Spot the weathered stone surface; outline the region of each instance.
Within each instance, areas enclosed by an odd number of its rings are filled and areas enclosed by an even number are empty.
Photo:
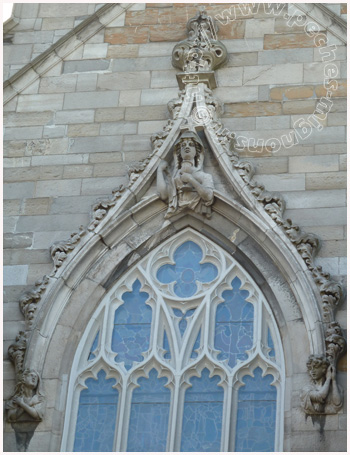
[[[261,175],[256,179],[258,183],[262,183],[268,191],[281,191],[282,188],[284,192],[287,191],[301,191],[305,190],[305,174],[297,174],[293,175],[287,174],[281,174],[277,175]]]
[[[125,108],[123,107],[115,107],[113,108],[106,108],[96,109],[95,114],[95,121],[98,122],[109,122],[113,121],[116,122],[121,120],[124,118]]]
[[[35,183],[33,182],[21,182],[17,183],[13,183],[5,184],[3,186],[3,195],[4,199],[18,199],[20,198],[33,196],[35,187]]]
[[[21,208],[21,214],[24,215],[44,215],[49,213],[50,205],[51,201],[50,198],[45,197],[43,198],[24,199]]]
[[[78,74],[77,77],[76,91],[96,91],[97,83],[97,78],[98,74],[96,73],[89,73],[87,74]]]
[[[59,93],[74,92],[76,87],[77,75],[63,75],[59,77],[46,77],[42,78],[40,82],[39,93]]]
[[[308,86],[295,86],[287,87],[289,86],[275,87],[270,90],[271,100],[277,100],[281,101],[284,99],[301,99],[310,98],[314,97],[314,85]]]
[[[293,173],[302,172],[322,172],[339,171],[339,166],[338,157],[334,155],[321,155],[317,156],[313,156],[307,157],[308,156],[289,157],[289,172]]]
[[[72,214],[68,217],[63,217],[60,215],[49,215],[27,216],[23,216],[19,218],[16,228],[16,232],[20,233],[22,232],[35,231],[39,232],[44,225],[47,232],[48,231],[56,231],[59,226],[60,230],[71,231],[73,226],[87,225],[89,218],[87,214]]]
[[[86,72],[106,70],[109,68],[110,62],[109,60],[95,59],[88,60],[79,60],[65,61],[63,65],[63,73],[71,73]]]
[[[228,90],[224,87],[219,87],[214,91],[215,97],[217,97],[221,102],[226,103],[234,103],[254,101],[258,101],[258,87],[230,87],[230,90]]]
[[[98,136],[100,131],[100,124],[96,123],[92,124],[87,124],[81,123],[83,124],[71,124],[68,126],[67,135],[70,137],[85,136],[83,137],[90,136]]]
[[[324,208],[302,209],[296,209],[286,210],[285,217],[293,219],[293,222],[299,225],[307,227],[312,225],[317,224],[321,226],[330,225],[337,225],[346,223],[346,215],[344,209],[336,207],[338,208]]]
[[[88,213],[96,199],[92,196],[69,196],[67,197],[56,197],[52,199],[52,203],[50,209],[50,214],[58,214],[62,213],[66,214],[77,213]],[[37,248],[42,248],[44,247],[37,244],[40,240],[40,235],[35,233],[35,244]],[[68,233],[68,236],[64,234],[61,238],[57,238],[57,240],[61,240],[66,237],[69,238],[70,233]]]
[[[152,71],[151,82],[150,88],[154,88],[174,87],[178,86],[176,78],[176,71],[174,70],[170,70],[166,71]]]
[[[95,164],[93,170],[93,176],[96,177],[114,177],[112,176],[120,177],[125,176],[127,173],[127,169],[125,164],[116,162],[114,163],[103,163]]]
[[[119,44],[115,45],[109,45],[108,48],[107,54],[107,58],[117,59],[130,58],[137,57],[138,55],[139,46],[136,44],[125,44],[117,45]]]
[[[112,152],[106,153],[100,152],[102,153],[90,153],[88,158],[90,163],[98,163],[115,162],[119,162],[123,160],[123,158],[121,152]]]
[[[92,177],[93,173],[93,166],[89,165],[83,165],[79,164],[81,165],[72,165],[64,166],[63,174],[63,178],[66,179],[72,179],[83,178]]]
[[[3,272],[4,286],[18,285],[25,285],[26,283],[28,271],[28,265],[7,266],[5,265],[3,269]]]
[[[281,103],[275,102],[254,102],[250,103],[243,103],[225,104],[225,111],[223,117],[230,116],[240,117],[259,116],[263,116],[278,115],[282,114],[282,107]]]
[[[168,88],[166,89],[146,89],[142,90],[141,97],[141,105],[157,105],[162,104],[166,105],[170,99],[177,98],[178,88]]]
[[[315,111],[316,101],[317,100],[300,100],[296,101],[284,101],[282,105],[283,107],[283,113],[286,114],[311,114]]]
[[[111,136],[91,137],[87,138],[83,137],[76,137],[73,144],[70,149],[70,153],[89,153],[90,151],[94,153],[101,152],[120,151],[122,144],[122,136],[115,136]]]
[[[125,90],[120,93],[119,104],[119,106],[140,106],[141,90]]]
[[[327,65],[330,65],[335,70],[330,73],[330,77],[335,79],[339,78],[340,68],[340,62],[334,62],[328,63],[330,62],[320,63],[316,62],[312,63],[304,63],[304,83],[315,83],[323,81],[328,74],[324,72],[327,71]]]
[[[144,58],[141,57],[137,58],[120,58],[120,57],[113,61],[112,66],[112,71],[115,72],[138,71],[143,71],[166,70],[173,70],[174,73],[176,73],[171,63],[169,56],[163,57],[157,56],[157,58],[150,59],[146,57]]]
[[[346,188],[346,172],[336,172],[338,173],[330,172],[325,172],[321,173],[310,173],[306,175],[306,190],[316,190],[321,189],[319,190],[332,189],[341,189]],[[330,219],[329,216],[326,216],[327,219]]]
[[[7,127],[18,127],[35,126],[39,126],[44,125],[50,123],[53,119],[54,113],[50,111],[43,111],[45,112],[31,113],[20,113],[14,112],[4,113],[3,118],[4,125]]]
[[[303,83],[303,65],[298,63],[294,64],[290,64],[272,65],[249,66],[244,69],[243,81],[243,85],[277,84],[284,83]]]
[[[303,48],[305,49],[283,49],[265,50],[258,52],[258,64],[275,64],[298,63],[309,63],[313,58],[313,49]]]
[[[312,130],[312,134],[311,134],[306,137],[304,133],[300,133],[299,129],[295,128],[297,134],[298,132],[300,137],[299,141],[300,143],[309,144],[321,144],[328,143],[345,142],[346,135],[345,126],[338,126],[336,127],[326,127],[319,131],[317,130]]]
[[[105,196],[111,194],[112,190],[117,187],[121,184],[125,184],[127,180],[125,173],[124,174],[124,178],[119,178],[114,177],[83,179],[82,184],[81,195],[103,195]],[[77,224],[77,226],[81,224]]]
[[[61,180],[52,182],[51,180],[37,182],[36,187],[36,197],[46,197],[44,196],[52,197],[74,195],[80,195],[81,179],[72,179],[70,180]]]
[[[258,53],[256,52],[243,52],[239,53],[232,53],[228,55],[228,61],[225,66],[229,67],[233,67],[237,66],[240,67],[253,65],[257,65],[258,63]]]
[[[137,89],[148,88],[150,85],[150,72],[146,71],[140,71],[136,72],[126,72],[106,74],[102,74],[98,76],[98,80],[97,85],[98,89],[102,89],[109,90],[112,88],[117,90],[128,89]],[[105,104],[105,106],[110,106],[110,104]],[[100,105],[94,107],[102,107]]]
[[[19,128],[21,127],[7,128],[5,129],[4,140],[10,140],[33,139],[37,139],[42,137],[43,133],[43,127],[36,126],[34,127],[27,127]]]
[[[137,130],[137,123],[133,122],[122,122],[122,121],[117,123],[115,122],[102,123],[100,126],[100,135],[121,135],[136,134]]]
[[[301,208],[310,208],[333,207],[345,207],[346,203],[346,197],[345,190],[318,190],[320,191],[288,192],[284,193],[284,198],[286,202],[286,206],[288,209]],[[343,238],[343,233],[341,238]]]
[[[13,234],[7,233],[9,234],[4,234],[3,243],[3,245],[4,249],[15,248],[28,248],[32,246],[33,240],[33,233]]]
[[[21,200],[19,199],[13,199],[11,200],[4,200],[3,203],[3,211],[6,216],[17,216],[20,214]]]
[[[311,48],[316,46],[314,38],[307,35],[303,33],[285,33],[283,34],[273,34],[264,36],[264,49],[279,49],[302,48]]]
[[[182,27],[180,27],[176,24],[163,24],[159,25],[152,25],[148,27],[149,33],[149,42],[155,42],[162,41],[160,42],[169,41],[178,41],[186,39],[187,35],[186,30]],[[139,27],[142,28],[144,27]]]
[[[91,59],[89,58],[95,59],[100,58],[98,59],[105,58],[106,58],[107,54],[108,47],[108,43],[87,43],[84,45],[83,54],[83,58],[86,59]]]
[[[156,105],[152,106],[128,107],[125,110],[125,120],[130,121],[140,121],[146,118],[149,120],[166,120],[169,116],[168,110],[166,105]]]
[[[33,95],[19,95],[18,99],[17,112],[39,112],[51,110],[56,111],[62,109],[63,103],[64,94],[37,94]]]
[[[120,45],[123,44],[135,44],[144,43],[148,42],[148,31],[149,33],[148,27],[138,26],[136,27],[110,28],[110,29],[107,28],[105,32],[105,42],[107,43]]]
[[[118,105],[119,91],[113,91],[103,92],[100,91],[96,92],[88,92],[70,93],[66,93],[65,96],[63,108],[66,109],[82,109],[97,108],[114,107]]]
[[[94,116],[95,112],[92,110],[70,110],[68,111],[60,111],[56,112],[56,116],[55,118],[56,124],[61,124],[80,123],[84,122],[85,123],[90,123],[94,121]]]

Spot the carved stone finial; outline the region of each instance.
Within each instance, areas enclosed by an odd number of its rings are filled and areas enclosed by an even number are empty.
[[[188,38],[180,42],[174,47],[172,57],[172,63],[175,68],[179,68],[181,71],[189,73],[196,72],[206,72],[213,71],[224,63],[227,58],[227,51],[225,46],[216,37],[217,27],[214,21],[206,12],[202,7],[195,17],[189,20],[187,24]]]
[[[157,175],[157,188],[161,198],[169,204],[168,211],[166,215],[167,218],[180,212],[186,209],[192,210],[209,218],[211,215],[211,206],[214,199],[213,192],[214,186],[212,176],[203,171],[204,149],[203,143],[197,134],[193,131],[183,131],[174,146],[174,159],[172,172],[170,173],[167,161],[161,161],[158,168]]]
[[[311,384],[303,388],[300,395],[302,408],[307,415],[318,415],[335,414],[341,409],[343,401],[342,392],[336,382],[336,370],[325,355],[311,355],[308,360],[307,365],[308,372],[311,378]]]

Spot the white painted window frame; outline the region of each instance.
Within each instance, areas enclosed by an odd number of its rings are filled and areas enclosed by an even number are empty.
[[[166,385],[171,391],[167,451],[180,451],[183,407],[186,389],[192,376],[199,376],[204,368],[208,368],[211,376],[218,375],[224,391],[221,451],[234,451],[238,390],[243,384],[242,378],[247,374],[252,376],[254,368],[259,367],[263,370],[263,375],[272,374],[277,392],[275,451],[283,451],[283,440],[285,369],[281,339],[271,310],[263,294],[249,274],[223,249],[191,228],[187,228],[166,241],[141,260],[116,283],[102,301],[88,324],[80,342],[73,362],[68,389],[66,412],[61,451],[73,451],[80,393],[85,387],[86,378],[97,378],[97,373],[103,368],[108,378],[115,378],[117,383],[114,387],[119,391],[116,432],[113,451],[126,451],[132,391],[137,385],[138,377],[147,377],[150,370],[155,367],[160,377],[165,377],[169,380]],[[216,307],[223,301],[222,292],[231,288],[231,282],[236,276],[242,281],[241,289],[249,291],[247,300],[254,305],[254,346],[247,352],[248,359],[239,363],[232,369],[227,366],[227,362],[217,360],[213,343],[214,337]],[[127,372],[121,364],[114,361],[116,353],[111,351],[111,343],[115,310],[124,303],[121,296],[126,292],[130,292],[136,279],[141,281],[141,291],[150,294],[147,303],[152,307],[152,319],[149,349],[144,355],[144,360],[136,364]],[[210,283],[198,283],[197,293],[185,302],[173,293],[173,284],[166,285],[159,283],[156,277],[157,270],[164,264],[174,263],[173,257],[175,250],[189,239],[199,245],[204,253],[201,263],[212,262],[218,269],[218,276]],[[177,319],[169,309],[169,305],[186,310],[197,306],[196,312],[187,320],[187,327],[180,346],[180,335],[174,323]],[[171,359],[162,359],[164,327],[166,329],[171,352]],[[201,324],[201,346],[195,359],[189,359],[198,334]],[[275,359],[268,357],[267,328],[268,326],[274,343]],[[87,359],[98,330],[100,331],[98,345],[94,352],[95,358],[89,361]]]

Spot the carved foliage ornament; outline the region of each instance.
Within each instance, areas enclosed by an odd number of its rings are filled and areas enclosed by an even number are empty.
[[[204,9],[201,9],[194,18],[190,19],[187,25],[188,34],[188,38],[178,43],[174,48],[172,56],[172,62],[173,66],[185,72],[200,72],[213,71],[224,63],[227,58],[227,51],[224,45],[218,41],[216,36],[217,26],[211,17],[207,15]]]

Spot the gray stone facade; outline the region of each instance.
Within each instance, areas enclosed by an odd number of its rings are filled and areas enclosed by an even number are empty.
[[[111,192],[122,185],[127,185],[134,174],[128,171],[155,151],[150,138],[172,118],[166,104],[178,95],[177,70],[172,65],[172,52],[176,43],[186,38],[186,23],[198,10],[198,6],[180,4],[16,4],[13,18],[4,28],[4,291],[4,401],[12,396],[17,374],[7,351],[18,334],[28,328],[19,304],[24,293],[32,292],[36,281],[53,272],[53,258],[57,269],[57,258],[50,248],[54,243],[64,256],[64,268],[51,281],[42,307],[37,310],[37,331],[31,340],[26,359],[34,359],[42,346],[45,354],[37,364],[46,398],[44,419],[40,422],[30,443],[30,451],[61,451],[67,384],[75,350],[91,315],[113,280],[161,241],[186,226],[190,226],[222,245],[242,262],[269,296],[285,345],[287,371],[283,451],[346,451],[346,408],[325,416],[323,424],[305,415],[298,394],[309,380],[306,365],[309,355],[324,352],[325,343],[320,334],[321,312],[306,316],[303,312],[313,307],[309,302],[299,303],[303,295],[295,276],[310,273],[301,261],[298,267],[290,247],[280,246],[273,234],[280,228],[271,220],[255,224],[238,204],[245,190],[233,187],[218,159],[211,155],[206,162],[206,171],[212,175],[217,196],[212,219],[190,216],[171,220],[165,228],[163,222],[167,207],[156,195],[156,161],[145,163],[149,166],[133,194]],[[269,11],[261,5],[257,11],[247,11],[231,5],[209,4],[206,12],[219,21],[218,38],[228,50],[227,64],[215,70],[217,85],[212,94],[222,103],[218,108],[223,126],[234,133],[239,157],[256,168],[252,182],[262,183],[267,191],[278,192],[285,202],[284,220],[290,219],[304,231],[317,235],[321,242],[314,264],[344,286],[346,282],[346,40],[344,4],[323,4],[329,11],[314,4],[283,4],[282,11]],[[15,435],[9,423],[5,423],[4,450],[16,452]],[[337,363],[337,381],[346,390],[346,360],[343,354]],[[346,330],[346,304],[341,300],[334,317],[345,334]],[[311,22],[318,24],[320,33],[328,40],[328,51],[310,35]],[[234,245],[230,240],[238,218],[242,231]],[[124,219],[118,211],[120,199],[126,198]],[[314,283],[312,290],[321,309],[322,303]],[[142,179],[148,180],[143,190],[140,183]],[[109,202],[96,203],[99,198]]]

